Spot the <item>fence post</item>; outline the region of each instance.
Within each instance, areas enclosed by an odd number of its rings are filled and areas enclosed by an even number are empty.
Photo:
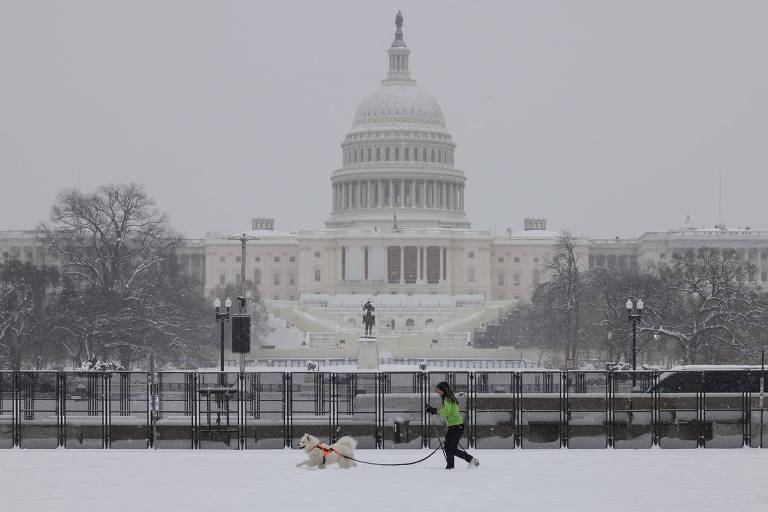
[[[56,372],[56,408],[58,441],[58,445],[66,448],[66,418],[67,414],[66,405],[66,395],[67,387],[66,374],[63,372]],[[32,397],[32,409],[34,409],[34,398],[32,390],[35,386],[31,385],[29,396]],[[34,419],[34,412],[32,412],[32,419]]]
[[[290,448],[292,444],[292,376],[291,372],[284,372],[284,406],[285,446]]]
[[[560,415],[560,441],[561,447],[568,447],[569,412],[570,412],[569,396],[568,389],[570,382],[570,375],[568,370],[558,372],[559,378]]]
[[[468,443],[471,448],[475,448],[476,442],[476,401],[474,395],[476,391],[475,386],[475,376],[474,372],[468,372],[468,414],[470,422],[468,436]]]
[[[615,401],[614,376],[612,371],[606,370],[605,396],[606,404],[606,417],[607,439],[607,446],[613,448],[615,444]]]
[[[13,424],[12,429],[13,437],[12,446],[18,447],[20,443],[20,406],[19,395],[20,397],[19,388],[19,373],[15,371],[12,374],[12,406],[13,410],[12,415],[12,420]]]
[[[103,448],[107,449],[111,448],[111,387],[112,371],[103,373],[102,386],[102,402]]]

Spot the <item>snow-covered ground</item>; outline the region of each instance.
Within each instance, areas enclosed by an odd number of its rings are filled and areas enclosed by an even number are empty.
[[[303,459],[303,453],[295,450],[221,451],[157,450],[128,451],[0,450],[0,510],[12,512],[231,511],[325,511],[386,512],[420,510],[460,511],[602,511],[619,512],[646,511],[704,512],[724,510],[728,512],[766,510],[768,506],[768,451],[752,449],[726,450],[478,450],[481,466],[476,470],[465,470],[465,462],[457,460],[457,470],[445,472],[441,452],[419,465],[399,467],[360,466],[346,471],[335,466],[325,470],[296,469],[295,464]],[[399,462],[419,459],[429,452],[418,450],[359,450],[357,458],[381,462]]]

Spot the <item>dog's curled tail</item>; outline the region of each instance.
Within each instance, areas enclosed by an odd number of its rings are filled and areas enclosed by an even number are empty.
[[[347,447],[353,450],[356,448],[357,442],[355,439],[349,436],[342,436],[337,442],[337,444],[342,446]]]

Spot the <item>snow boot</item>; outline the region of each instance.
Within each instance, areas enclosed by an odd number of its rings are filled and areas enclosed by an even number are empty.
[[[478,459],[473,457],[469,463],[468,464],[467,468],[469,469],[473,469],[478,467],[479,465],[479,461]]]

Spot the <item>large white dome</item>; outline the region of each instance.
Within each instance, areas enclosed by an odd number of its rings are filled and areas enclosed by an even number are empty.
[[[364,99],[356,111],[353,123],[353,129],[357,129],[369,127],[378,128],[384,125],[418,124],[429,125],[442,128],[446,127],[442,110],[433,97],[414,82],[389,82],[385,81],[378,90]]]
[[[403,38],[402,15],[397,13],[395,38],[387,52],[389,61],[388,73],[376,91],[365,98],[355,112],[353,123],[342,144],[342,167],[334,171],[331,177],[332,193],[332,212],[325,225],[331,228],[383,228],[388,226],[424,228],[455,228],[466,229],[470,227],[464,211],[464,190],[466,179],[462,171],[454,167],[455,145],[447,129],[442,110],[434,98],[411,78],[408,65],[410,52]]]

